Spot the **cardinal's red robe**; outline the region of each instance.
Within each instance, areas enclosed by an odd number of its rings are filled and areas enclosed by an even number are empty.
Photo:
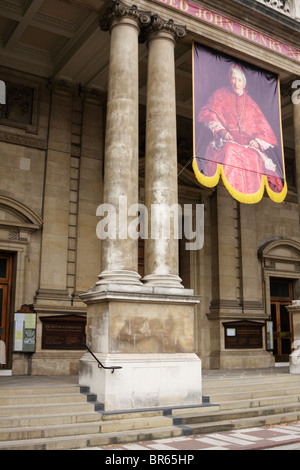
[[[212,133],[213,137],[205,152],[205,167],[204,174],[209,177],[214,176],[217,170],[217,164],[223,164],[223,173],[228,183],[234,191],[248,195],[257,193],[262,185],[262,176],[266,175],[270,186],[274,192],[282,192],[283,184],[276,171],[275,165],[268,158],[264,152],[278,144],[276,137],[270,125],[259,107],[245,90],[240,96],[233,92],[230,86],[216,91],[201,109],[199,115],[199,121],[205,123]],[[258,150],[249,147],[250,141],[255,139],[259,146]],[[231,138],[227,140],[221,137],[222,131],[230,132]],[[269,165],[265,163],[269,160]]]

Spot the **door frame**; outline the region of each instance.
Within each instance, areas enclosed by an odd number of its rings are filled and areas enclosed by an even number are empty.
[[[0,287],[3,287],[3,290],[6,291],[5,295],[3,299],[2,307],[4,307],[2,312],[4,319],[2,328],[4,329],[3,334],[0,335],[0,339],[5,342],[6,356],[6,364],[0,364],[0,370],[6,369],[10,367],[11,357],[11,334],[12,330],[11,323],[11,317],[12,319],[11,310],[12,303],[11,301],[12,297],[13,277],[13,273],[14,253],[4,251],[0,251],[0,259],[7,259],[6,276],[5,278],[0,278]]]
[[[294,339],[293,322],[293,318],[291,313],[287,311],[289,318],[290,332],[282,332],[281,328],[280,305],[285,307],[292,304],[293,296],[293,280],[284,278],[270,277],[270,308],[272,312],[272,305],[275,305],[275,313],[276,317],[277,329],[276,329],[273,321],[273,328],[274,342],[277,341],[277,355],[273,352],[276,362],[288,362],[289,360],[286,354],[282,354],[282,340],[286,339],[290,339],[290,354],[292,351],[292,346]],[[271,296],[271,287],[272,281],[283,284],[288,285],[289,295],[287,296]]]

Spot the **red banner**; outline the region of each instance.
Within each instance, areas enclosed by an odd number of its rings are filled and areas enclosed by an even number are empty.
[[[281,123],[279,81],[277,76],[234,58],[195,43],[193,47],[194,146],[193,168],[199,182],[206,187],[213,187],[217,185],[220,177],[231,195],[240,202],[250,204],[260,202],[265,190],[274,202],[281,202],[286,198],[287,188],[285,174]]]

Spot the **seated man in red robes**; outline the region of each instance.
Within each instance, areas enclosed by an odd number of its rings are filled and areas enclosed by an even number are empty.
[[[254,194],[260,190],[262,183],[262,176],[267,175],[269,186],[274,192],[281,192],[283,184],[276,171],[276,166],[270,157],[265,152],[279,144],[273,131],[258,105],[254,101],[248,94],[246,88],[246,78],[240,66],[233,66],[230,71],[230,86],[216,90],[201,109],[199,115],[199,121],[205,123],[212,133],[213,137],[206,149],[205,158],[205,165],[201,170],[204,175],[210,177],[216,173],[218,163],[223,165],[223,173],[230,186],[236,191],[243,194]]]

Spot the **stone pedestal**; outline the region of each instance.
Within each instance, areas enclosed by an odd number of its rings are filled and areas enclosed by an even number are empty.
[[[134,409],[160,406],[193,405],[202,403],[201,361],[194,352],[194,305],[201,300],[189,290],[145,286],[138,288],[116,285],[97,286],[81,297],[88,305],[87,325],[87,345],[105,367],[120,366],[121,369],[112,370],[100,368],[95,358],[88,352],[81,358],[79,369],[80,385],[90,387],[91,392],[96,394],[99,402],[103,404],[105,410]]]
[[[294,300],[291,306],[286,307],[288,311],[292,313],[293,318],[294,340],[293,346],[295,350],[291,353],[289,362],[290,364],[290,373],[300,375],[300,300]]]
[[[108,91],[103,201],[116,212],[116,237],[104,236],[102,240],[102,271],[95,286],[80,297],[87,305],[87,345],[92,354],[88,351],[80,361],[79,372],[80,385],[89,387],[106,410],[147,408],[155,406],[169,406],[202,404],[201,375],[201,361],[194,352],[194,306],[201,300],[182,286],[178,273],[178,240],[176,230],[176,216],[170,217],[170,233],[167,237],[159,230],[145,238],[145,276],[142,283],[138,274],[138,238],[128,236],[130,220],[124,207],[135,207],[138,201],[138,39],[141,27],[147,25],[144,35],[148,37],[149,56],[148,75],[146,147],[145,195],[151,228],[154,217],[152,207],[156,206],[170,209],[178,204],[177,183],[177,173],[175,75],[174,51],[175,39],[185,35],[185,28],[151,15],[146,12],[139,12],[136,7],[116,1],[102,22],[104,30],[110,30],[111,38]]]

